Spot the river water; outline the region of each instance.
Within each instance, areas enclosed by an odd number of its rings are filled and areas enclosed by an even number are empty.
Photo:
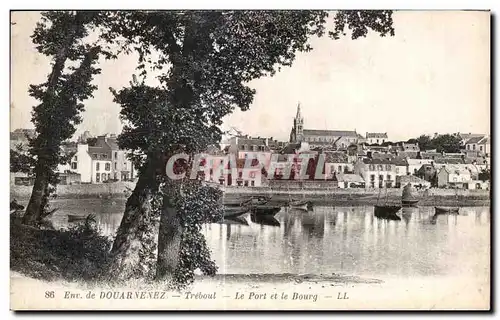
[[[250,216],[244,216],[243,220],[222,224],[206,224],[203,231],[221,273],[260,273],[327,274],[338,273],[351,275],[377,277],[457,276],[484,274],[489,272],[490,232],[490,207],[460,207],[460,215],[442,215],[435,217],[433,207],[403,208],[401,221],[388,221],[373,217],[373,206],[338,207],[330,206],[317,206],[308,212],[283,208],[272,220],[253,222]],[[101,232],[112,237],[120,223],[126,199],[82,199],[59,199],[52,202],[53,207],[60,208],[53,217],[55,227],[68,227],[67,214],[86,215],[92,213],[96,214]]]

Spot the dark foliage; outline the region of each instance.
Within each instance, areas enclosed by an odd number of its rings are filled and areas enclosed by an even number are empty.
[[[23,225],[15,219],[11,220],[10,247],[10,259],[11,269],[35,278],[46,280],[55,280],[62,279],[72,281],[82,280],[87,281],[98,281],[102,276],[108,262],[112,241],[108,238],[101,235],[95,225],[95,221],[90,217],[83,223],[66,230],[42,230]]]

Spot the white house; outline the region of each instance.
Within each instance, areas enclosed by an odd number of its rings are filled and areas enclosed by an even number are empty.
[[[422,166],[423,165],[429,165],[433,163],[433,160],[431,159],[413,159],[409,158],[407,159],[408,167],[407,172],[410,174],[415,175],[417,172]]]
[[[483,136],[481,137],[473,137],[468,140],[465,144],[466,150],[468,152],[477,152],[478,155],[484,155],[489,156],[491,152],[491,145],[489,136]]]
[[[387,133],[371,133],[367,132],[366,134],[366,138],[367,144],[382,144],[385,142],[389,141]]]
[[[447,186],[459,188],[468,188],[468,183],[472,180],[470,171],[462,168],[449,165],[450,166],[443,166],[438,172],[437,177],[438,183],[438,187],[445,187]]]
[[[58,171],[62,173],[67,172],[75,172],[80,174],[82,183],[92,183],[92,160],[90,155],[88,152],[88,144],[78,144],[76,151],[69,164],[61,165],[58,166]]]

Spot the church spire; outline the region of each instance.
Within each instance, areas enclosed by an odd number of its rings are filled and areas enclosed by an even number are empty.
[[[296,119],[298,119],[302,118],[301,113],[300,106],[300,102],[298,102],[297,108]]]

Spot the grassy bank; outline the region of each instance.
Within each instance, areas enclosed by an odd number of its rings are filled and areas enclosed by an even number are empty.
[[[111,240],[99,234],[92,225],[85,223],[66,230],[43,230],[21,224],[18,218],[12,216],[10,228],[10,267],[12,271],[16,271],[33,278],[51,281],[58,279],[70,281],[97,281],[101,278],[109,260],[109,252],[112,244]]]

